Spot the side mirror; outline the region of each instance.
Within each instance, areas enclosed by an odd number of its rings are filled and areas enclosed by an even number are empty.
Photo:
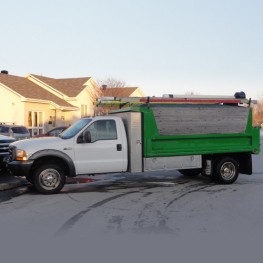
[[[90,143],[91,141],[91,135],[90,131],[86,131],[80,135],[79,136],[77,139],[77,143],[79,144],[84,143]]]
[[[90,143],[91,141],[91,136],[90,131],[86,131],[82,133],[82,135],[81,133],[77,139],[77,143]]]
[[[91,135],[90,131],[85,131],[83,135],[83,141],[86,143],[90,143],[91,141]]]
[[[77,143],[80,144],[84,142],[83,139],[83,134],[79,135],[77,139]]]

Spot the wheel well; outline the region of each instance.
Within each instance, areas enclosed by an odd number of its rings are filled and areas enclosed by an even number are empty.
[[[237,155],[235,153],[232,153],[228,154],[224,154],[214,155],[212,161],[213,159],[213,163],[218,163],[221,159],[226,158],[231,158],[235,159],[238,163],[239,165],[239,160]]]
[[[32,166],[31,171],[31,175],[32,175],[35,169],[42,165],[47,163],[51,164],[55,164],[60,166],[64,171],[66,175],[69,173],[69,166],[67,162],[61,158],[53,156],[44,156],[46,157],[41,157],[35,160]]]
[[[203,161],[210,160],[214,163],[218,161],[223,158],[233,158],[237,160],[238,162],[239,160],[239,154],[237,153],[226,153],[224,154],[218,154],[204,155],[203,157]]]
[[[204,156],[203,161],[203,165],[204,165],[206,160],[211,160],[212,162],[212,166],[222,159],[223,158],[232,158],[236,160],[239,166],[239,169],[240,173],[247,174],[252,174],[252,163],[251,154],[246,152],[241,152],[243,153],[230,153],[220,154],[210,155]]]

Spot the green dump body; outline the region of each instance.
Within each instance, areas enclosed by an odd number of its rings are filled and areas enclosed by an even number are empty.
[[[249,107],[245,107],[229,105],[200,105],[196,104],[192,105],[170,104],[171,105],[153,104],[149,105],[145,104],[125,109],[119,111],[142,112],[142,131],[143,157],[167,157],[172,156],[195,155],[234,153],[249,153],[258,154],[260,150],[260,127],[252,127],[252,109]]]

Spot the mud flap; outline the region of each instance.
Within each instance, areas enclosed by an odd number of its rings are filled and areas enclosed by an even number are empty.
[[[239,172],[243,174],[246,174],[251,175],[252,173],[252,158],[250,153],[243,153],[238,156],[239,164]]]

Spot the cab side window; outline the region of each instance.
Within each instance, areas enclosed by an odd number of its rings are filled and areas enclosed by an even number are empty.
[[[100,120],[96,121],[87,128],[87,131],[89,131],[91,135],[91,142],[94,142],[100,140],[115,140],[117,139],[117,135],[116,124],[114,120]]]

